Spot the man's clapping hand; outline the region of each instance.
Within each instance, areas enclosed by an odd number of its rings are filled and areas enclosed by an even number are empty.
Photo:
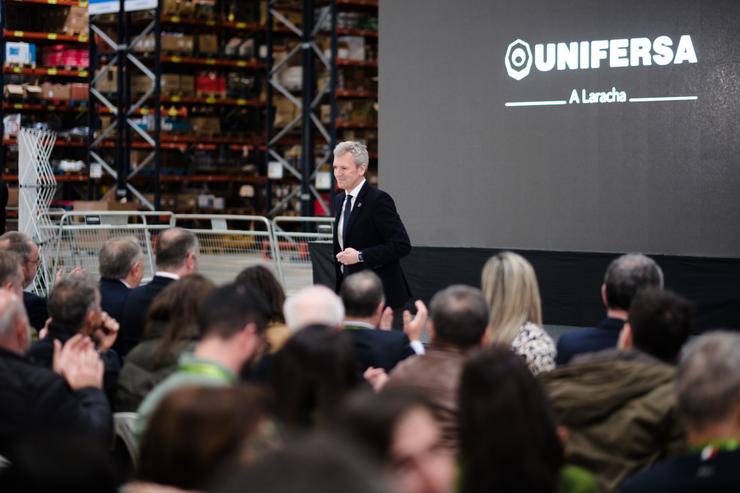
[[[68,340],[63,346],[59,340],[53,340],[54,347],[53,370],[65,378],[72,390],[77,390],[88,387],[102,389],[104,366],[89,337],[78,334]]]

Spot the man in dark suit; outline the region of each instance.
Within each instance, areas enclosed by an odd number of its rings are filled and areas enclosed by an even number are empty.
[[[384,330],[379,328],[385,305],[382,282],[379,277],[369,269],[346,277],[340,289],[340,296],[345,308],[345,317],[344,328],[353,341],[355,356],[359,364],[360,369],[363,373],[368,367],[381,368],[388,372],[404,359],[415,354],[424,354],[424,347],[418,339],[418,335],[414,335],[416,339],[410,342],[407,335],[399,331]]]
[[[156,263],[157,271],[150,283],[131,290],[124,305],[119,336],[114,347],[121,357],[125,356],[132,348],[142,340],[147,311],[154,297],[158,294],[168,285],[181,277],[197,271],[199,248],[197,237],[191,232],[178,228],[171,228],[159,233],[156,249]]]
[[[411,247],[408,235],[395,207],[393,199],[386,193],[370,186],[365,177],[368,168],[369,158],[365,145],[357,142],[347,141],[338,144],[334,150],[334,174],[338,187],[343,191],[337,195],[335,203],[336,224],[333,240],[335,257],[336,287],[337,292],[345,277],[365,269],[371,269],[380,277],[384,289],[386,303],[393,308],[402,308],[412,296],[399,260],[410,253]]]
[[[0,236],[0,249],[12,251],[18,255],[23,275],[23,288],[27,287],[32,284],[41,263],[41,259],[38,246],[26,235],[15,231],[11,231]],[[31,326],[38,331],[42,329],[48,317],[47,303],[46,299],[28,291],[23,291],[23,301],[28,317]]]
[[[144,271],[144,257],[141,246],[136,238],[131,236],[113,238],[105,242],[99,254],[99,265],[100,279],[99,286],[101,297],[101,308],[118,322],[122,320],[123,310],[125,301],[132,289],[138,287],[142,279]]]
[[[648,287],[654,287],[663,288],[663,272],[653,259],[641,254],[627,254],[614,259],[608,266],[601,289],[601,298],[607,310],[606,317],[596,327],[578,330],[562,335],[557,342],[557,350],[556,363],[560,365],[568,364],[574,357],[581,354],[616,348],[619,336],[627,316],[633,298],[639,290]]]

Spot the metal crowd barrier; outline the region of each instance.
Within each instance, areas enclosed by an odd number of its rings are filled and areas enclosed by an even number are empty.
[[[279,274],[284,286],[293,285],[296,278],[303,278],[311,275],[311,265],[308,246],[308,242],[331,242],[334,222],[332,217],[309,217],[279,216],[272,220],[275,249],[278,261]]]
[[[82,267],[95,276],[99,276],[98,258],[100,249],[107,240],[121,236],[133,236],[138,239],[145,256],[145,267],[144,280],[153,278],[155,270],[153,247],[157,233],[174,225],[173,214],[169,212],[109,211],[75,211],[62,214],[57,225],[51,227],[57,230],[46,251],[53,252],[52,273],[62,269],[67,272],[76,267]]]
[[[218,284],[232,281],[239,272],[246,267],[259,264],[267,264],[279,277],[280,269],[275,251],[271,223],[267,218],[260,216],[192,214],[174,214],[175,225],[190,230],[198,237],[200,245],[199,271]]]

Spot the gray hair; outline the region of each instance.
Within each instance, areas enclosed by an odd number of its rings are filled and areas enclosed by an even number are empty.
[[[10,250],[0,250],[0,285],[3,285],[9,282],[20,291],[23,287],[23,274],[21,268],[19,255]]]
[[[197,237],[191,232],[184,229],[175,227],[176,228],[170,228],[159,233],[156,249],[156,263],[158,267],[165,269],[179,268],[183,266],[189,254],[197,254],[199,246]]]
[[[347,317],[369,317],[374,315],[380,304],[384,303],[384,292],[382,282],[378,275],[371,270],[366,269],[350,275],[345,278],[340,289],[340,297],[343,303]]]
[[[286,324],[288,328],[295,332],[308,326],[318,324],[333,327],[340,327],[344,321],[345,312],[341,299],[330,289],[321,285],[314,285],[301,290],[295,295],[286,299],[283,308]]]
[[[740,334],[721,331],[701,335],[687,346],[677,372],[676,382],[678,397],[678,408],[690,429],[700,431],[709,425],[720,422],[729,417],[732,412],[740,403]]]
[[[99,302],[98,285],[93,276],[87,273],[74,273],[65,277],[56,284],[48,300],[48,312],[54,322],[66,328],[77,331],[82,327],[88,312],[99,308]]]
[[[0,236],[0,248],[14,252],[19,256],[23,263],[28,263],[31,259],[34,243],[26,234],[15,231],[7,232]]]
[[[662,288],[664,283],[662,270],[653,259],[645,255],[637,253],[629,253],[614,259],[609,265],[605,274],[604,281],[606,288],[606,302],[608,307],[628,310],[635,294],[641,289],[648,287]]]
[[[137,262],[143,259],[143,252],[138,240],[133,235],[108,239],[100,250],[99,259],[99,270],[101,277],[112,279],[122,279],[126,277]]]
[[[0,337],[8,336],[16,326],[19,320],[27,320],[26,312],[21,298],[14,293],[6,290],[0,290]]]
[[[333,153],[335,158],[348,153],[352,154],[356,166],[369,166],[369,156],[366,145],[362,143],[354,141],[342,141],[334,149]]]

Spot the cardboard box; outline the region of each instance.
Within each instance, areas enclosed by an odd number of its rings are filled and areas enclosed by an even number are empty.
[[[215,34],[199,34],[197,37],[197,53],[205,55],[216,55],[218,52],[218,36]]]
[[[89,29],[88,14],[86,7],[71,6],[73,7],[69,7],[62,31],[66,34],[87,34]]]
[[[41,99],[42,90],[41,86],[33,84],[24,84],[23,86],[24,94],[25,98],[29,100],[36,100]]]
[[[180,75],[179,84],[179,92],[184,96],[191,97],[195,95],[195,75]]]
[[[117,67],[111,67],[103,76],[99,77],[95,85],[95,87],[99,92],[104,93],[112,93],[117,92]],[[99,69],[96,73],[97,74],[101,73]]]
[[[42,93],[41,95],[42,99],[51,100],[69,100],[71,95],[71,88],[69,84],[61,84],[48,82],[44,82],[41,87]]]
[[[160,82],[161,94],[174,94],[180,92],[180,76],[177,74],[162,74],[161,77]]]
[[[338,38],[338,49],[337,58],[344,59],[363,61],[366,59],[365,46],[365,38],[360,36],[343,36]]]
[[[15,99],[20,100],[24,98],[24,87],[20,84],[6,84],[4,88],[4,97],[11,99]]]
[[[167,33],[163,33],[161,37],[161,50],[167,52],[179,52],[181,44],[179,39],[180,37],[175,34]]]
[[[189,120],[194,132],[199,135],[204,135],[209,136],[219,134],[221,130],[220,123],[220,119],[217,117],[190,117]]]
[[[71,83],[70,86],[70,92],[69,99],[74,101],[87,100],[89,99],[89,87],[87,83]]]
[[[192,54],[194,50],[194,37],[191,35],[182,35],[178,37],[178,49],[180,53],[187,54]]]
[[[8,198],[7,207],[18,207],[19,201],[19,189],[16,187],[8,187]]]

